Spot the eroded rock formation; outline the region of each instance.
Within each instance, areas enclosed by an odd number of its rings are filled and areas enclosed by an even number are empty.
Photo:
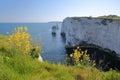
[[[114,51],[119,54],[120,54],[120,47],[119,49],[120,45],[120,20],[105,19],[95,18],[83,17],[79,18],[76,20],[72,18],[66,17],[68,18],[65,18],[62,24],[62,26],[61,33],[65,35],[66,41],[66,46],[71,47],[77,46],[78,45],[84,42],[87,42],[89,44],[93,44],[98,45],[104,48],[107,48]]]

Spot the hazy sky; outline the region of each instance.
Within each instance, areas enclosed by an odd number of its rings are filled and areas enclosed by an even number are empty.
[[[78,16],[97,16],[113,14],[118,15],[120,16],[120,0],[0,0],[0,22],[41,22],[58,21],[62,21],[65,17]]]

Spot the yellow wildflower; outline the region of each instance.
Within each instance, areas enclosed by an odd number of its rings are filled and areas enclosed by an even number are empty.
[[[94,66],[97,64],[93,63],[93,67]]]
[[[70,57],[73,57],[72,53],[71,55],[70,53]]]
[[[35,50],[38,51],[39,51],[39,46],[35,46]]]
[[[25,31],[28,31],[28,28],[26,26],[22,29]]]
[[[87,54],[87,50],[83,51],[81,51],[81,48],[80,50],[78,46],[77,49],[75,49],[73,54],[70,54],[70,57],[73,57],[73,61],[75,65],[81,64],[84,65],[88,65],[95,66],[95,61],[91,61],[90,58],[89,54]]]
[[[82,62],[84,60],[79,60]]]
[[[79,45],[77,48],[78,49],[80,49]]]
[[[30,50],[31,49],[30,38],[29,34],[23,30],[23,27],[19,27],[16,29],[15,27],[14,32],[12,35],[8,37],[8,41],[10,45],[16,48],[21,51],[23,51],[23,53],[28,53]]]

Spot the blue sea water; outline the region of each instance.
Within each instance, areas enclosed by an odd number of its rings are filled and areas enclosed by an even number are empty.
[[[65,43],[60,34],[61,27],[61,23],[57,23],[57,24],[59,28],[56,34],[56,36],[54,36],[51,34],[51,30],[53,25],[56,25],[56,23],[52,23],[52,22],[50,23],[0,23],[0,34],[2,34],[6,35],[6,32],[9,32],[11,34],[13,32],[14,28],[22,26],[27,26],[28,28],[28,30],[34,40],[38,42],[42,47],[41,54],[43,58],[43,60],[47,60],[48,62],[55,63],[64,63],[65,57],[66,59],[65,48]]]

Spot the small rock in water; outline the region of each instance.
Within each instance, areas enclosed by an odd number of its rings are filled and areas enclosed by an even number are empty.
[[[58,29],[58,26],[56,25],[55,24],[52,28],[52,34],[55,35]]]

